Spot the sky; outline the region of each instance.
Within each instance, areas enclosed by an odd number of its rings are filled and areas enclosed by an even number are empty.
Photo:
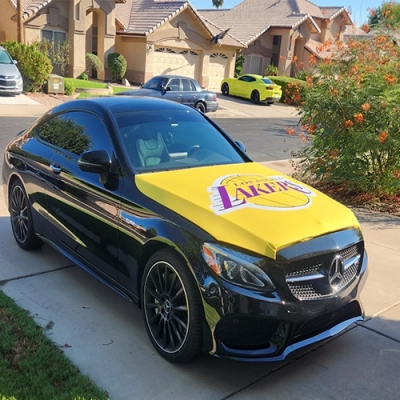
[[[351,12],[351,16],[353,20],[356,25],[360,26],[368,20],[368,9],[375,9],[381,5],[383,1],[381,0],[312,0],[313,3],[319,6],[342,6]],[[212,0],[189,0],[192,5],[197,9],[212,8]],[[224,0],[224,4],[222,8],[232,8],[243,0]]]

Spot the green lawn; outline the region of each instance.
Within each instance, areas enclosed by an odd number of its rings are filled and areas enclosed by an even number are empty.
[[[72,78],[64,78],[65,80],[70,82],[74,88],[87,89],[91,89],[104,88],[108,87],[106,83],[88,80],[84,80]],[[113,86],[113,94],[128,90],[132,89],[129,87],[117,86]],[[86,98],[95,97],[99,97],[99,95],[95,95],[87,93],[81,93],[78,97],[79,99]]]
[[[87,376],[81,374],[79,370],[71,363],[63,353],[62,349],[57,347],[45,336],[44,331],[52,328],[52,323],[48,324],[46,328],[42,328],[37,325],[27,311],[20,308],[0,290],[0,399],[5,400],[85,400],[104,400],[108,398],[107,393],[95,386]]]
[[[106,83],[88,80],[85,80],[73,78],[64,78],[65,82],[69,81],[75,89],[76,88],[105,88],[107,87]]]

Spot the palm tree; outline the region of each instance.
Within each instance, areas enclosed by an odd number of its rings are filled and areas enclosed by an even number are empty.
[[[23,11],[22,0],[17,0],[17,39],[18,43],[23,43],[24,40],[23,35]]]
[[[214,7],[218,9],[219,8],[223,6],[224,0],[212,0],[212,3]]]

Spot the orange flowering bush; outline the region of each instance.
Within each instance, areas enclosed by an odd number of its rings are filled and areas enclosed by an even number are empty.
[[[320,47],[324,54],[329,53],[329,61],[322,60],[313,68],[313,75],[319,79],[308,79],[304,102],[299,105],[301,123],[311,139],[297,156],[301,159],[300,167],[302,174],[312,179],[340,185],[350,191],[354,190],[377,195],[400,193],[400,109],[399,105],[400,93],[400,48],[389,34],[377,30],[375,35],[363,40],[351,40],[345,43],[337,42],[328,42]]]

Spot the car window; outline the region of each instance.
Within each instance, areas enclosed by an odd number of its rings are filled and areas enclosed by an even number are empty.
[[[199,113],[193,110],[183,111],[165,111],[116,114],[115,117],[126,152],[133,167],[139,172],[157,171],[175,169],[180,169],[210,165],[241,163],[246,161],[237,148],[231,144],[225,136],[205,118]]]
[[[170,80],[168,84],[168,87],[170,87],[171,91],[180,91],[180,79],[174,78]]]
[[[254,82],[256,79],[253,77],[245,75],[245,76],[240,77],[239,80],[247,82]]]
[[[262,78],[261,80],[265,83],[270,85],[275,83],[271,80],[267,78]]]
[[[96,115],[86,112],[69,112],[52,118],[46,121],[36,129],[38,136],[43,140],[62,149],[74,154],[79,155],[90,150],[108,150],[112,148],[111,140],[103,123]]]
[[[161,92],[162,86],[166,85],[168,78],[162,77],[155,77],[151,79],[144,85],[142,87],[146,89],[160,90]]]
[[[181,80],[182,84],[183,91],[196,91],[196,88],[193,83],[190,79],[183,79]]]
[[[6,51],[2,50],[0,50],[0,64],[13,64],[13,60],[12,59]]]

